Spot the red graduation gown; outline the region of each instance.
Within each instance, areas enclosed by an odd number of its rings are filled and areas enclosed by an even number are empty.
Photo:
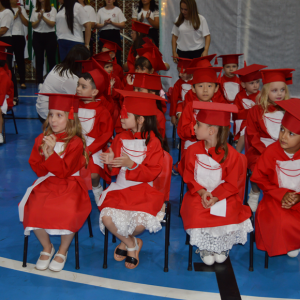
[[[281,202],[284,195],[288,192],[295,192],[285,187],[279,187],[278,176],[276,168],[276,161],[291,161],[300,159],[300,151],[294,154],[293,160],[289,158],[281,147],[278,141],[268,147],[259,158],[258,162],[255,166],[251,181],[256,182],[259,187],[263,192],[263,197],[258,206],[255,217],[255,229],[256,245],[259,250],[267,251],[269,256],[283,255],[292,250],[300,249],[300,203],[298,203],[290,209],[281,208]],[[292,173],[298,175],[297,178],[291,177],[291,180],[299,180],[299,169]]]
[[[132,181],[142,182],[141,184],[129,187],[119,190],[109,191],[106,196],[102,204],[98,209],[101,210],[107,207],[123,210],[134,211],[139,211],[148,213],[154,216],[160,211],[164,202],[164,194],[149,185],[148,182],[155,180],[162,171],[163,163],[163,150],[160,142],[151,131],[150,140],[147,146],[146,156],[142,163],[134,170],[126,170],[126,179]],[[122,140],[131,139],[141,139],[141,133],[136,133],[134,134],[130,131],[124,131],[116,136],[111,146],[116,158],[121,156]],[[111,173],[105,164],[105,170],[112,176],[118,175],[120,171],[120,168],[113,168]]]
[[[233,103],[237,93],[241,90],[242,90],[241,82],[238,76],[235,75],[234,77],[230,78],[224,75],[221,77],[220,90],[223,95],[225,100],[228,104],[232,104]],[[234,90],[236,90],[236,92],[235,94],[231,92],[230,91],[230,86],[228,88],[228,85],[231,85],[235,86]]]
[[[210,209],[205,209],[202,205],[200,195],[196,192],[204,188],[195,180],[195,166],[196,154],[203,154],[208,155],[217,162],[221,161],[225,151],[221,151],[220,155],[215,153],[215,148],[210,148],[206,153],[204,141],[200,141],[189,147],[186,152],[185,165],[183,177],[184,181],[187,183],[188,189],[184,197],[181,209],[181,214],[185,229],[213,227],[235,224],[239,224],[251,217],[251,211],[249,207],[243,205],[243,201],[239,196],[239,192],[237,184],[239,175],[239,164],[237,163],[240,154],[232,147],[228,143],[228,155],[225,161],[221,164],[222,170],[222,179],[226,182],[222,183],[211,192],[213,196],[218,197],[219,201],[226,198],[227,202],[226,217],[220,217],[210,214]]]
[[[5,98],[7,102],[8,109],[12,108],[13,107],[14,89],[13,83],[11,79],[11,73],[9,69],[8,69],[7,66],[0,68],[0,107],[4,104]],[[6,94],[9,97],[6,99]]]
[[[85,166],[85,159],[83,155],[83,144],[80,138],[75,137],[70,141],[62,158],[55,152],[45,161],[44,156],[40,154],[38,149],[42,142],[44,135],[40,134],[36,139],[29,160],[30,165],[33,170],[39,177],[44,176],[49,172],[53,173],[56,176],[51,176],[34,188],[29,197],[24,209],[24,217],[23,224],[24,228],[29,227],[48,229],[62,229],[77,232],[83,225],[91,211],[91,204],[87,189],[83,179],[79,176],[71,176]],[[63,137],[64,133],[56,135],[58,142],[62,142],[61,138]]]

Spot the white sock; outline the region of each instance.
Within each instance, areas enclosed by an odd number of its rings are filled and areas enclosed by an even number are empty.
[[[92,189],[95,190],[102,188],[102,186],[100,182],[98,183],[100,184],[96,187],[92,186]]]

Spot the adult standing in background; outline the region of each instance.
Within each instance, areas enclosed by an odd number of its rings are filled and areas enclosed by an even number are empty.
[[[132,20],[139,21],[143,23],[147,24],[151,26],[148,36],[153,40],[157,47],[159,47],[159,8],[157,4],[156,5],[155,0],[140,0],[138,5],[133,9],[132,18]]]
[[[33,10],[31,15],[30,22],[32,22],[33,32],[33,39],[32,43],[35,55],[36,63],[36,80],[39,86],[39,91],[43,82],[44,60],[45,50],[47,57],[47,61],[49,65],[50,71],[56,64],[56,55],[57,43],[55,31],[55,20],[57,12],[55,7],[51,6],[50,0],[37,0],[35,9]]]
[[[12,31],[14,19],[14,12],[11,7],[10,0],[0,0],[0,41],[1,41],[9,45],[12,45]],[[18,96],[18,91],[16,79],[14,71],[12,67],[12,62],[13,56],[11,55],[7,55],[7,63],[10,70],[12,74],[12,80],[14,84],[14,105],[18,105],[19,101]],[[12,46],[10,46],[6,48],[7,52],[12,54],[13,52]]]
[[[96,13],[94,8],[90,5],[89,4],[89,0],[78,0],[78,1],[84,8],[88,15],[91,25],[91,29],[93,30],[97,21]],[[95,38],[95,35],[92,30],[91,33],[91,37],[89,47],[90,45],[90,51],[92,57],[93,55],[93,50]],[[85,29],[83,29],[83,34],[85,37]]]
[[[208,26],[206,20],[203,16],[198,13],[197,5],[195,0],[180,0],[180,12],[179,16],[176,20],[172,30],[172,49],[174,58],[174,62],[178,63],[176,57],[187,58],[191,59],[200,57],[208,55],[208,52],[210,44],[210,34]]]
[[[89,46],[91,34],[91,24],[87,13],[84,9],[82,5],[75,0],[59,0],[62,5],[58,12],[56,16],[56,31],[59,48],[60,60],[63,61],[68,53],[75,45],[80,44],[85,45],[89,50]],[[83,29],[83,25],[85,28],[85,36],[84,39],[82,33]]]
[[[24,53],[26,44],[24,26],[28,27],[28,16],[26,11],[23,6],[18,5],[18,0],[10,0],[11,6],[14,12],[14,22],[12,32],[12,46],[15,57],[17,63],[18,71],[20,79],[20,83],[21,89],[26,89],[25,80],[25,60]]]
[[[100,38],[108,40],[117,43],[121,47],[122,47],[121,43],[121,39],[120,30],[125,28],[126,19],[122,11],[118,6],[117,0],[105,0],[105,6],[100,9],[97,14],[97,21],[96,28],[100,29]],[[118,64],[122,66],[121,57],[121,50],[117,50],[116,56]],[[103,43],[100,41],[99,45],[102,50]]]

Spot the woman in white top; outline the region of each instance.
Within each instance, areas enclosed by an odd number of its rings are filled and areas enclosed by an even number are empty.
[[[85,10],[88,14],[91,25],[91,29],[93,30],[94,27],[97,22],[96,12],[94,8],[90,5],[89,4],[89,0],[78,0],[79,3],[83,6]],[[95,33],[92,32],[94,31],[91,31],[91,37],[89,47],[90,45],[90,51],[92,57],[93,55],[93,50],[95,39]],[[85,37],[85,29],[83,29],[83,34]]]
[[[55,20],[57,12],[56,8],[51,5],[50,0],[37,0],[35,9],[33,9],[30,20],[32,24],[33,32],[33,39],[32,43],[35,55],[36,63],[36,81],[39,85],[43,83],[44,57],[46,51],[48,65],[51,71],[56,64],[56,57],[57,43],[55,31]]]
[[[82,60],[86,60],[90,58],[90,52],[84,45],[78,44],[71,49],[64,60],[59,64],[53,68],[46,78],[40,89],[40,93],[48,93],[71,94],[75,94],[78,80],[81,75],[82,64],[75,61]],[[40,121],[43,123],[47,117],[49,109],[48,108],[49,97],[42,95],[38,95],[36,106],[37,112],[39,116]]]
[[[120,30],[125,28],[126,19],[122,11],[118,6],[117,0],[105,0],[105,6],[100,9],[97,14],[97,21],[96,28],[100,29],[100,38],[108,40],[117,43],[121,48],[121,41]],[[122,66],[121,57],[121,51],[117,51],[116,56],[118,64]],[[99,40],[99,46],[102,50],[103,43]]]
[[[176,57],[187,58],[191,59],[200,57],[208,55],[208,52],[210,44],[210,34],[208,26],[206,20],[202,15],[198,14],[197,4],[196,4],[195,0],[180,0],[180,13],[178,18],[177,18],[172,30],[172,47],[174,59],[174,62],[178,63]]]
[[[132,20],[138,21],[147,24],[151,26],[148,36],[149,37],[153,40],[155,44],[159,47],[159,8],[157,4],[156,5],[155,0],[140,0],[138,5],[135,6],[133,10],[132,16]]]
[[[59,10],[56,16],[56,31],[59,48],[60,58],[62,62],[68,53],[75,45],[80,44],[85,45],[89,50],[89,46],[91,34],[91,24],[87,13],[84,9],[82,5],[77,2],[77,0],[59,0],[64,3]],[[82,33],[83,27],[86,29],[84,39]]]
[[[21,89],[26,89],[25,80],[25,61],[24,52],[26,44],[24,26],[28,27],[28,16],[26,11],[23,6],[18,5],[18,0],[10,0],[11,6],[15,14],[14,17],[14,22],[12,32],[12,42],[13,51],[17,65],[18,73],[19,73]]]
[[[1,41],[9,45],[12,45],[12,31],[14,20],[14,12],[11,7],[10,0],[0,0],[0,41]],[[7,55],[7,64],[12,74],[12,80],[14,84],[14,105],[18,105],[19,102],[18,97],[18,91],[16,79],[14,71],[12,67],[12,62],[13,56],[11,55]],[[7,52],[12,54],[13,52],[12,46],[6,48]]]

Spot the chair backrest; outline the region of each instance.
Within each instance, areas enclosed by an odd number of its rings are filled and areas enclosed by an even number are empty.
[[[154,187],[165,195],[165,201],[168,201],[169,199],[171,182],[172,170],[173,161],[172,157],[168,152],[164,151],[163,166],[162,172],[159,175],[153,182],[153,187]]]
[[[240,153],[239,156],[239,163],[238,161],[239,169],[238,186],[239,194],[242,204],[244,200],[245,187],[247,175],[247,159],[244,155]]]

